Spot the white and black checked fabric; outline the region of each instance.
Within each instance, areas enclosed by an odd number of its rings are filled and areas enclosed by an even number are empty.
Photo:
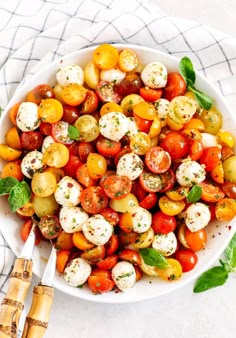
[[[236,41],[230,37],[220,32],[194,22],[166,16],[157,6],[151,4],[146,0],[79,0],[75,1],[59,0],[13,0],[9,1],[0,1],[0,106],[4,107],[15,92],[20,83],[24,82],[27,78],[55,59],[81,48],[104,42],[119,42],[137,44],[152,47],[178,57],[185,55],[189,56],[197,69],[216,85],[232,106],[236,105]],[[14,256],[0,233],[0,299],[5,294],[8,278],[13,264]],[[5,225],[0,223],[0,229]]]

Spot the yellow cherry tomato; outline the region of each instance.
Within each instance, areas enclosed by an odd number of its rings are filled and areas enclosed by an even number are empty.
[[[139,205],[138,200],[134,194],[130,193],[127,196],[121,199],[111,199],[109,204],[112,209],[118,212],[129,212],[134,213],[138,207]]]
[[[231,221],[236,214],[236,204],[234,199],[228,198],[223,198],[223,199],[216,203],[215,211],[216,219],[220,221],[227,222]]]
[[[107,169],[107,163],[106,159],[102,155],[95,153],[90,153],[88,156],[87,161],[87,165],[88,173],[91,178],[96,180],[97,179],[101,178],[105,173]]]
[[[196,129],[200,131],[204,131],[205,127],[204,123],[203,122],[203,121],[198,118],[192,118],[190,121],[185,124],[184,125],[184,129]]]
[[[99,133],[99,129],[97,121],[93,116],[89,115],[82,115],[84,116],[80,116],[75,122],[75,126],[78,130],[80,134],[80,141],[88,142],[92,142],[93,141],[98,137]]]
[[[131,94],[126,96],[122,99],[122,100],[120,104],[123,110],[123,113],[127,116],[131,116],[131,113],[132,115],[134,105],[135,105],[141,102],[144,102],[144,100],[140,95],[136,94]]]
[[[39,116],[42,120],[44,122],[52,124],[56,123],[61,120],[61,119],[63,115],[63,108],[62,103],[55,99],[45,99],[47,100],[42,100],[39,106],[38,112]]]
[[[161,122],[159,117],[157,116],[156,116],[153,121],[148,134],[150,138],[156,137],[156,136],[160,134],[161,130]]]
[[[14,149],[5,144],[0,144],[0,158],[1,158],[6,161],[13,161],[20,157],[22,153],[22,151]]]
[[[33,216],[34,212],[35,214],[34,206],[32,202],[28,202],[25,204],[20,208],[16,210],[17,214],[18,214],[25,217],[29,217]]]
[[[63,88],[61,94],[63,101],[69,105],[73,106],[77,106],[81,104],[85,99],[87,94],[87,89],[85,88],[81,85],[76,83],[73,83],[68,85]]]
[[[90,88],[95,89],[96,89],[97,86],[99,81],[100,71],[98,67],[92,62],[90,62],[85,66],[84,73],[84,78],[85,82]]]
[[[187,187],[176,187],[178,188],[174,188],[171,190],[166,192],[166,194],[171,200],[176,201],[180,201],[186,198],[187,195],[189,191],[189,188]]]
[[[181,130],[183,128],[183,124],[176,123],[172,118],[171,119],[169,115],[167,118],[167,125],[168,125],[170,129],[177,131]]]
[[[154,236],[154,231],[151,226],[151,228],[145,232],[140,234],[138,234],[137,238],[133,244],[132,244],[134,248],[138,249],[150,247],[151,243],[153,242]]]
[[[152,138],[151,139],[151,148],[158,145],[159,140],[159,136],[158,135]]]
[[[140,117],[144,119],[150,120],[154,120],[154,119],[157,115],[155,107],[150,103],[148,102],[142,101],[144,102],[139,102],[139,103],[133,106],[133,110],[134,114],[135,114]]]
[[[162,196],[159,200],[159,206],[162,212],[170,216],[174,216],[178,214],[184,209],[185,205],[184,201],[182,200],[178,201],[174,201],[172,200],[167,196]]]
[[[114,67],[117,63],[119,59],[119,54],[117,48],[109,44],[102,44],[96,48],[93,54],[93,61],[96,66],[100,69],[110,69]]]
[[[123,110],[121,106],[113,102],[108,102],[106,103],[102,106],[100,111],[100,115],[103,116],[111,112],[118,112],[123,113]]]
[[[125,49],[120,52],[118,63],[120,69],[124,72],[129,72],[135,69],[138,65],[138,60],[137,56],[135,52],[129,49]]]
[[[185,126],[184,124],[184,129],[182,130],[182,134],[184,134],[188,140],[197,140],[201,141],[202,140],[202,136],[201,132],[197,129],[195,129],[185,128]]]
[[[53,167],[60,168],[65,166],[69,159],[69,151],[67,147],[63,144],[59,143],[53,143],[45,150],[44,155],[44,161],[48,166]]]
[[[57,181],[55,176],[54,174],[48,171],[46,173],[46,171],[42,173],[36,173],[33,177],[31,184],[34,194],[40,197],[46,197],[52,195],[55,191],[57,187]]]
[[[171,258],[167,258],[167,261],[169,265],[166,269],[158,269],[158,271],[159,277],[165,280],[171,281],[175,281],[181,278],[182,274],[182,267],[180,263],[175,259]]]
[[[234,144],[234,138],[232,134],[226,131],[222,130],[221,130],[217,133],[216,137],[217,135],[220,139],[220,143],[223,145],[226,145],[230,147],[231,148],[233,148]]]
[[[140,155],[145,155],[150,148],[151,146],[151,142],[150,138],[147,134],[143,132],[139,132],[131,138],[130,143],[130,147],[135,154]]]

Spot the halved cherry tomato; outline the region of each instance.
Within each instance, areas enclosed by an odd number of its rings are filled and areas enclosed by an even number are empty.
[[[22,224],[20,232],[22,240],[25,242],[27,239],[31,230],[33,223],[34,222],[30,219],[29,219]],[[36,246],[40,243],[41,239],[41,235],[39,230],[37,226],[34,231],[35,231],[35,244]]]
[[[142,118],[142,119],[153,120],[156,116],[156,110],[154,106],[150,103],[148,102],[142,101],[133,106],[133,110],[134,114]]]
[[[63,273],[67,263],[69,259],[70,254],[70,250],[59,250],[57,254],[56,268],[58,272],[62,274]]]
[[[172,132],[167,133],[161,143],[161,147],[170,154],[172,160],[173,159],[179,159],[185,157],[186,157],[188,150],[188,143],[185,137],[180,133],[175,131],[170,131]]]
[[[94,246],[94,244],[88,241],[82,232],[74,232],[72,238],[74,246],[80,250],[89,250],[93,248]]]
[[[145,101],[150,102],[154,102],[161,98],[163,91],[162,89],[152,89],[147,87],[144,87],[140,88],[140,96],[144,98]]]
[[[129,49],[125,49],[120,52],[119,57],[118,64],[120,69],[124,72],[129,72],[135,69],[138,65],[138,60],[137,56],[135,52]]]
[[[80,111],[83,114],[90,114],[96,111],[96,110],[98,106],[98,100],[97,96],[94,91],[88,90],[86,94],[86,97],[83,103],[82,104]]]
[[[108,256],[112,255],[113,254],[117,251],[119,243],[118,238],[119,237],[115,234],[112,234],[112,235],[109,240],[108,243],[105,244],[106,251]]]
[[[40,84],[27,93],[26,97],[26,101],[28,102],[32,102],[38,105],[40,105],[41,101],[45,99],[54,98],[55,98],[55,94],[53,88],[47,84]]]
[[[64,169],[53,167],[49,167],[45,169],[45,171],[49,171],[50,172],[55,176],[57,183],[65,176],[65,174],[63,170]]]
[[[114,92],[114,87],[112,83],[107,81],[100,81],[97,86],[96,91],[96,93],[98,97],[101,102],[110,102],[119,103],[121,99],[121,96],[118,94]]]
[[[97,148],[99,153],[105,157],[113,157],[117,155],[120,151],[121,147],[121,142],[117,141],[113,141],[105,138],[104,137],[100,137],[96,143]]]
[[[228,222],[232,220],[236,214],[236,203],[234,199],[228,198],[223,198],[223,199],[217,202],[215,208],[215,215],[217,220],[225,222]]]
[[[181,75],[177,72],[170,72],[167,77],[167,83],[164,89],[164,98],[170,101],[177,96],[184,95],[186,91],[186,85],[185,81]]]
[[[183,211],[185,207],[185,203],[183,200],[179,201],[174,201],[169,198],[166,196],[162,196],[159,200],[159,206],[162,212],[166,214],[166,215],[173,216],[177,215],[182,211]]]
[[[119,54],[117,48],[109,44],[102,44],[95,49],[93,53],[93,61],[96,66],[100,69],[109,69],[114,67],[117,63],[119,59]]]
[[[95,148],[93,144],[90,142],[79,142],[78,149],[78,154],[81,161],[81,162],[86,163],[88,155],[95,152]]]
[[[121,112],[122,114],[123,110],[122,108],[119,104],[112,102],[108,102],[104,104],[103,105],[100,110],[100,115],[103,116],[111,112]]]
[[[171,159],[169,153],[162,149],[161,147],[155,146],[148,150],[145,156],[145,163],[149,170],[154,173],[158,174],[166,172],[170,167],[171,163]]]
[[[87,89],[86,89],[81,85],[77,83],[71,83],[63,88],[61,94],[63,101],[67,104],[73,106],[77,106],[84,102],[87,93]]]
[[[138,204],[142,207],[148,210],[154,207],[157,203],[157,195],[154,193],[150,193]]]
[[[16,117],[18,112],[18,110],[21,104],[21,102],[19,102],[15,104],[10,108],[9,115],[10,120],[15,127],[17,125],[16,121]]]
[[[194,251],[187,249],[180,249],[182,250],[178,250],[175,254],[175,258],[178,260],[182,267],[183,272],[187,272],[192,270],[196,265],[198,261],[198,258]]]
[[[83,190],[81,194],[81,204],[84,210],[92,214],[96,214],[100,213],[103,209],[107,207],[108,202],[108,198],[103,189],[99,186],[95,187],[91,186]]]
[[[192,139],[194,140],[189,141],[189,147],[188,154],[191,159],[195,161],[198,161],[201,157],[203,153],[203,146],[201,141],[196,139]]]
[[[98,267],[98,268],[106,270],[111,270],[116,264],[118,260],[118,256],[116,254],[112,254],[114,255],[111,255],[107,257],[102,260],[101,260],[96,264]]]
[[[69,153],[68,149],[64,144],[58,143],[53,143],[48,147],[44,153],[44,162],[49,166],[53,167],[60,168],[65,166],[69,159]]]
[[[210,174],[212,179],[216,182],[220,184],[224,183],[224,171],[222,163],[222,161],[219,161],[218,165],[213,169],[211,170]]]
[[[121,157],[126,154],[132,152],[131,148],[127,146],[123,148],[119,151],[119,152],[115,157],[114,162],[117,167],[117,165]]]
[[[47,136],[51,135],[52,129],[52,124],[44,122],[41,122],[40,127],[39,125],[39,130],[42,135],[47,135]]]
[[[191,232],[188,228],[186,228],[184,234],[186,241],[190,249],[194,251],[198,251],[202,250],[205,246],[207,241],[207,234],[205,229],[202,229],[195,232]]]
[[[141,183],[137,180],[136,180],[132,182],[132,188],[131,192],[137,197],[139,202],[140,202],[146,197],[147,193],[147,191],[145,191],[141,185]]]
[[[28,150],[34,150],[38,149],[42,146],[43,140],[43,136],[40,132],[36,131],[30,131],[28,132],[22,132],[21,136],[20,134],[20,138],[21,144],[23,149]]]
[[[173,188],[174,185],[176,180],[175,175],[172,169],[169,169],[169,170],[162,174],[160,174],[160,176],[162,184],[162,188],[159,192],[163,193]]]
[[[158,276],[164,280],[173,281],[180,279],[182,275],[182,267],[180,263],[175,259],[171,258],[167,258],[168,266],[167,268],[163,269],[158,269]]]
[[[205,169],[207,172],[213,170],[218,164],[221,159],[221,149],[215,146],[216,147],[211,147],[204,149],[203,153],[200,159],[200,163],[205,165]]]
[[[66,122],[64,121],[60,121],[52,125],[52,136],[56,142],[59,142],[63,144],[68,145],[72,144],[74,141],[71,139],[70,139],[68,130],[69,126],[70,125]]]
[[[81,255],[81,258],[85,259],[87,261],[91,264],[95,264],[101,260],[103,260],[105,256],[105,249],[104,245],[99,245],[101,246],[97,246],[89,250],[84,251]]]
[[[228,147],[230,146],[225,146],[223,145],[221,150],[221,154],[222,160],[223,161],[233,155],[234,155],[234,153],[232,149],[233,148]]]
[[[177,225],[177,223],[175,217],[166,214],[161,211],[157,211],[159,212],[154,213],[152,219],[152,227],[155,233],[162,234],[167,234],[170,232],[174,231]]]
[[[94,294],[102,293],[111,291],[114,288],[115,284],[113,280],[106,278],[94,276],[91,275],[88,279],[88,285],[91,290]]]
[[[22,146],[18,130],[16,127],[13,127],[9,129],[6,134],[6,141],[7,145],[14,149],[22,150]]]
[[[112,209],[108,207],[104,209],[99,213],[103,216],[104,216],[107,221],[114,226],[116,226],[119,221],[119,214],[117,212]]]
[[[130,212],[124,212],[126,213],[121,213],[120,218],[118,224],[121,229],[126,233],[129,233],[133,231],[133,222],[132,213]]]
[[[65,166],[62,168],[65,174],[66,175],[71,177],[76,178],[77,170],[82,164],[82,163],[79,158],[79,157],[73,155],[69,155],[69,159]]]
[[[127,261],[133,264],[140,265],[141,263],[141,258],[139,253],[138,252],[131,249],[124,249],[118,255],[121,260]]]
[[[200,182],[198,185],[202,188],[202,192],[201,199],[206,202],[210,202],[214,203],[224,198],[224,193],[219,187],[207,182]]]
[[[119,176],[113,175],[113,176],[106,177],[108,178],[104,181],[104,188],[105,192],[109,198],[116,199],[121,199],[128,195],[131,191],[132,187],[132,183],[130,179],[126,176]]]
[[[52,124],[57,122],[60,121],[63,115],[63,107],[61,103],[58,100],[51,98],[47,99],[42,100],[39,106],[38,113],[43,122],[46,122]]]
[[[136,282],[137,282],[142,279],[143,275],[143,272],[139,266],[135,265],[134,266],[136,277]]]
[[[80,165],[77,170],[76,173],[76,177],[79,183],[80,183],[86,187],[95,186],[96,184],[96,180],[93,180],[90,176],[88,171],[87,164],[85,163],[81,165]]]
[[[150,129],[153,122],[154,121],[142,118],[139,116],[135,114],[133,114],[134,119],[138,129],[139,130],[142,132],[148,133]]]
[[[143,171],[139,177],[139,181],[142,189],[143,189],[147,192],[152,193],[159,192],[162,188],[162,182],[159,174],[155,174],[151,172],[145,171]]]
[[[22,152],[22,151],[15,149],[12,148],[5,144],[0,144],[0,158],[1,158],[6,161],[13,161],[17,159],[21,156]]]
[[[192,118],[190,121],[185,124],[184,123],[184,128],[187,129],[196,129],[202,132],[204,131],[205,127],[204,122],[201,120],[197,118]]]
[[[74,122],[78,119],[80,115],[78,107],[68,105],[64,105],[63,108],[63,113],[62,120],[70,124],[74,124]]]
[[[104,175],[103,175],[99,181],[99,185],[104,189],[104,183],[107,177],[108,178],[110,176],[112,176],[116,174],[116,172],[112,170],[107,170],[109,171],[106,171]]]
[[[38,224],[38,226],[43,236],[47,239],[54,239],[58,237],[62,231],[62,228],[59,221],[58,217],[54,215],[46,215],[41,218]]]
[[[22,173],[20,164],[19,164],[15,162],[8,162],[3,166],[1,174],[1,178],[9,177],[10,176],[15,178],[20,181],[22,181],[24,179],[24,175]]]
[[[96,180],[101,178],[105,173],[107,169],[107,162],[105,158],[101,155],[97,153],[90,153],[87,158],[87,164],[88,172],[91,178]]]
[[[135,242],[138,238],[138,234],[134,232],[133,231],[128,233],[123,231],[120,231],[118,236],[119,238],[119,247],[122,248],[126,247],[131,244],[135,243]]]
[[[227,197],[234,199],[236,199],[236,183],[232,182],[224,182],[221,186],[222,191],[224,192]]]
[[[33,216],[34,212],[35,212],[33,203],[30,201],[26,203],[22,206],[22,207],[16,210],[16,213],[23,219],[25,219],[25,217],[29,217]]]
[[[189,187],[185,187],[179,186],[181,187],[176,187],[170,190],[166,191],[166,194],[171,200],[178,201],[185,199],[189,191]]]
[[[56,247],[60,250],[70,250],[74,247],[73,238],[73,234],[69,233],[64,232],[66,231],[62,231],[57,238],[56,243]]]
[[[143,84],[140,77],[137,73],[129,73],[131,74],[127,74],[123,80],[118,84],[115,84],[114,89],[117,94],[121,97],[124,97],[131,94],[139,94],[140,89],[143,85]]]

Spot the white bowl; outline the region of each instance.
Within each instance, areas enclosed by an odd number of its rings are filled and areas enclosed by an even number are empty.
[[[208,235],[208,241],[206,249],[197,253],[199,258],[197,266],[192,271],[185,273],[180,281],[171,282],[167,282],[157,278],[145,277],[140,281],[130,290],[124,293],[120,292],[119,293],[111,292],[100,295],[93,295],[89,289],[85,286],[81,289],[71,287],[64,281],[63,277],[56,273],[54,283],[54,287],[66,293],[79,298],[97,302],[112,303],[124,303],[140,301],[154,298],[164,294],[172,292],[178,288],[192,281],[208,268],[219,256],[223,251],[227,245],[236,229],[236,219],[230,222],[231,228],[230,232],[227,224],[215,222],[206,227]],[[6,132],[10,126],[8,115],[9,108],[15,103],[24,99],[25,94],[34,87],[39,84],[46,83],[52,85],[55,83],[55,73],[63,64],[76,63],[83,67],[86,63],[92,59],[92,53],[95,47],[90,47],[73,53],[55,61],[36,74],[27,82],[21,87],[17,91],[9,103],[0,121],[0,127],[1,133],[0,142],[3,143]],[[19,230],[22,222],[10,210],[6,199],[1,197],[0,208],[0,218],[1,230],[7,242],[15,254],[19,255],[23,244],[20,238]],[[196,83],[196,87],[211,96],[214,100],[216,105],[223,115],[224,119],[224,128],[236,135],[236,121],[232,112],[224,99],[209,81],[198,73]],[[136,52],[143,65],[153,61],[160,61],[164,63],[169,71],[174,71],[178,69],[179,59],[154,49],[132,45],[128,46]],[[35,249],[33,271],[38,277],[41,277],[50,251],[50,247],[47,243],[43,243]],[[122,49],[128,45],[117,44],[117,49]],[[1,161],[0,166],[2,167],[3,161]]]

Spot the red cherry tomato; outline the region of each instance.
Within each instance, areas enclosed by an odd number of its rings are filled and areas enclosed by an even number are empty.
[[[162,89],[152,89],[147,87],[144,87],[140,88],[140,96],[142,96],[145,101],[150,102],[154,102],[161,98],[163,91]]]
[[[170,101],[177,96],[184,95],[186,91],[186,85],[185,81],[181,75],[182,74],[180,74],[176,72],[171,72],[168,74],[166,87],[164,89],[164,98]]]
[[[204,149],[203,153],[200,159],[200,163],[205,165],[205,169],[206,171],[210,171],[214,169],[218,164],[221,158],[221,149],[215,146],[213,147],[211,147]]]
[[[81,194],[81,204],[84,210],[89,213],[93,214],[97,214],[101,212],[103,209],[107,207],[108,202],[108,198],[104,191],[101,187],[97,186],[96,187],[92,186],[83,190]]]
[[[82,163],[79,158],[79,157],[72,155],[70,155],[67,164],[62,168],[64,171],[65,175],[75,178],[76,178],[76,174],[77,170],[82,164]]]
[[[112,269],[116,264],[118,260],[118,256],[114,254],[112,255],[111,255],[105,258],[97,263],[98,268],[108,270]]]
[[[143,200],[146,197],[147,193],[143,188],[142,186],[141,188],[141,185],[139,181],[136,180],[132,182],[132,188],[131,192],[137,197],[139,202]]]
[[[106,208],[99,213],[104,216],[107,221],[114,226],[116,226],[118,224],[119,220],[119,214],[115,211],[112,209],[108,207]]]
[[[46,215],[41,218],[38,224],[38,226],[44,238],[45,237],[47,239],[54,239],[58,237],[62,231],[62,228],[59,221],[58,217],[54,215]]]
[[[172,132],[167,133],[161,143],[161,147],[170,154],[172,160],[179,159],[185,157],[186,157],[188,150],[188,143],[185,137],[181,134],[175,131],[170,131]]]
[[[196,254],[192,250],[186,249],[180,249],[182,250],[178,250],[175,254],[175,258],[178,260],[182,267],[183,272],[187,272],[192,270],[196,265],[198,261],[198,258]]]
[[[127,261],[133,264],[140,265],[141,263],[141,258],[139,253],[138,252],[131,249],[125,249],[121,251],[118,256],[119,256],[120,259],[124,261]]]
[[[138,130],[140,130],[142,132],[148,133],[150,129],[153,122],[154,121],[150,120],[144,119],[135,114],[133,114],[133,116],[135,120]]]
[[[114,175],[106,178],[106,180],[104,182],[104,190],[107,196],[112,199],[121,199],[128,195],[131,191],[132,187],[132,183],[130,179],[126,176],[118,176]]]
[[[79,155],[78,149],[79,145],[79,142],[76,142],[72,143],[72,144],[68,146],[68,149],[70,154],[78,157]]]
[[[126,247],[131,244],[135,242],[137,240],[138,236],[138,234],[134,232],[133,231],[129,232],[120,231],[118,236],[119,238],[119,247],[122,248]]]
[[[103,175],[99,181],[99,185],[104,189],[104,183],[107,178],[111,176],[116,175],[116,172],[112,170],[107,170],[109,171],[106,171],[104,175]]]
[[[203,147],[202,142],[196,139],[194,139],[189,142],[189,149],[188,154],[191,159],[195,161],[198,161],[201,157],[203,153]]]
[[[167,234],[170,232],[174,231],[177,225],[177,224],[176,220],[174,216],[170,216],[165,214],[161,211],[159,211],[154,214],[153,213],[152,223],[152,227],[155,233],[163,234]]]
[[[162,149],[161,147],[155,146],[148,150],[145,156],[145,163],[149,170],[154,173],[158,174],[166,172],[170,167],[171,163],[171,159],[169,153]]]
[[[77,107],[68,105],[64,105],[63,108],[63,113],[62,120],[70,124],[74,124],[74,123],[78,118],[80,116],[79,109]]]
[[[105,157],[113,157],[117,155],[120,151],[121,147],[121,142],[115,141],[110,140],[103,137],[100,137],[96,143],[97,149],[99,153]]]
[[[227,197],[234,199],[236,199],[236,183],[232,182],[226,182],[221,185],[222,192],[223,191]]]
[[[142,207],[148,210],[154,207],[157,203],[157,195],[154,193],[150,193],[138,204]]]
[[[81,110],[80,110],[82,114],[90,114],[96,111],[96,110],[98,106],[98,100],[97,96],[94,91],[90,90],[88,90],[86,94],[86,97],[84,102],[82,103]]]
[[[114,87],[112,83],[107,81],[100,81],[97,86],[96,91],[96,93],[98,97],[101,102],[112,102],[119,103],[121,99],[121,96],[116,92],[115,94],[114,89]]]
[[[169,169],[169,170],[162,174],[160,174],[160,176],[162,184],[162,188],[159,192],[163,193],[173,188],[174,185],[176,180],[175,175],[172,169]]]
[[[33,223],[34,222],[30,219],[26,221],[25,221],[21,227],[20,233],[21,235],[22,240],[25,242],[27,239],[31,230]],[[35,245],[38,245],[40,243],[41,239],[41,234],[38,227],[36,227],[35,230]]]
[[[109,256],[113,254],[117,251],[119,245],[118,236],[115,234],[113,234],[110,238],[108,242],[108,243],[105,244],[107,255]]]
[[[52,124],[44,122],[41,122],[40,127],[39,125],[39,130],[41,134],[49,136],[50,134],[51,136],[52,128]]]
[[[81,161],[81,162],[85,163],[87,162],[87,158],[90,153],[94,153],[95,152],[95,148],[94,145],[89,142],[80,142],[78,146],[78,154]]]
[[[55,94],[53,88],[50,86],[46,84],[40,84],[27,93],[26,97],[26,101],[36,103],[34,104],[40,105],[41,101],[42,100],[44,99],[55,98]]]
[[[143,171],[139,177],[139,181],[142,189],[147,192],[151,193],[155,193],[160,191],[162,188],[162,182],[159,174],[155,174],[151,172],[145,171]]]
[[[125,76],[125,78],[118,84],[114,86],[114,88],[115,92],[119,94],[122,97],[126,96],[130,94],[139,94],[140,89],[143,85],[140,77],[137,73],[133,73]]]
[[[88,172],[87,164],[85,163],[78,167],[77,171],[76,172],[76,177],[79,183],[86,187],[95,186],[96,184],[96,180],[93,180],[90,176]]]
[[[121,157],[126,154],[132,152],[131,148],[129,147],[124,147],[124,149],[123,147],[115,157],[114,162],[114,163],[116,167]]]
[[[99,294],[111,291],[114,287],[115,285],[114,281],[110,279],[91,275],[88,279],[88,285],[91,290],[94,294]]]
[[[41,133],[37,131],[30,131],[28,132],[22,132],[21,136],[20,134],[20,138],[21,144],[23,149],[28,150],[34,150],[39,149],[42,145],[43,141],[43,137]]]

